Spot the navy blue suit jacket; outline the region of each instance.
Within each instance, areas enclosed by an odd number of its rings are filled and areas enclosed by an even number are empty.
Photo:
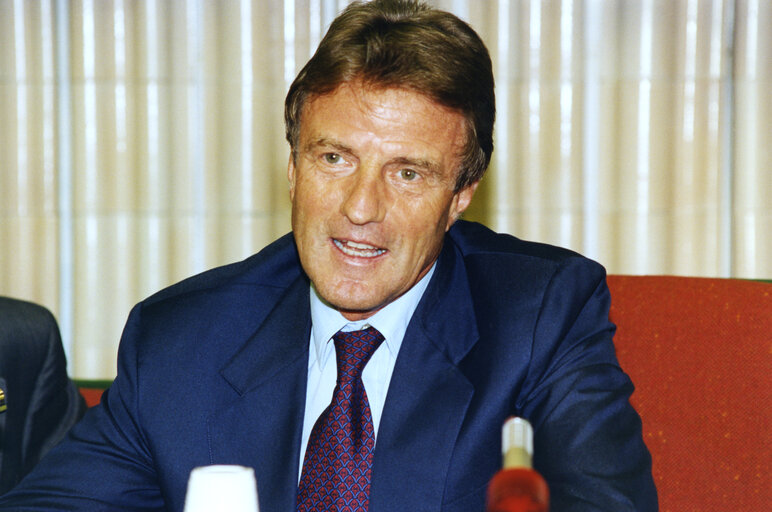
[[[634,387],[617,363],[611,338],[615,327],[608,321],[609,296],[603,267],[568,251],[496,234],[477,224],[457,222],[446,237],[435,273],[407,329],[390,383],[375,448],[369,511],[483,511],[486,485],[501,463],[500,428],[510,414],[529,418],[535,429],[535,467],[545,475],[552,492],[552,510],[656,510],[656,498],[648,453],[642,440],[640,419],[627,400]],[[6,500],[1,510],[53,510],[182,510],[189,470],[206,464],[239,464],[255,468],[261,512],[294,511],[307,374],[310,324],[308,279],[302,271],[290,234],[249,259],[193,277],[156,294],[133,308],[120,345],[118,376],[103,400]]]

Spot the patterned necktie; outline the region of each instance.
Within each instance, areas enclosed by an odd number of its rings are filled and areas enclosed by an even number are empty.
[[[320,511],[355,512],[367,511],[368,507],[373,453],[375,441],[371,411],[361,378],[363,368],[384,339],[380,332],[371,327],[362,331],[338,332],[333,337],[336,351],[337,369],[337,379],[331,403],[320,416],[310,434],[299,485],[297,510],[301,512]]]

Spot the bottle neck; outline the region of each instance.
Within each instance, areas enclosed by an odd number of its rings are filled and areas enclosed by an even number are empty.
[[[507,450],[508,451],[504,454],[503,465],[504,468],[532,468],[532,461],[530,456],[525,448],[520,446],[514,446]]]

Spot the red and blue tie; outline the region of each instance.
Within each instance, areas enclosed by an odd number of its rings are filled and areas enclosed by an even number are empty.
[[[368,510],[372,463],[375,440],[371,410],[361,377],[363,369],[384,338],[376,329],[370,327],[364,330],[337,333],[332,337],[335,345],[338,376],[331,403],[320,416],[310,434],[298,490],[297,512],[319,511],[360,512]]]

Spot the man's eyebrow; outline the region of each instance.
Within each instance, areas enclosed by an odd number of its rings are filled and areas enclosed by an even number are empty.
[[[310,141],[303,147],[304,152],[309,152],[317,148],[330,148],[340,153],[347,154],[351,154],[352,150],[351,148],[338,141],[324,137],[320,137]]]
[[[417,158],[399,157],[391,160],[391,163],[399,165],[403,165],[409,167],[415,167],[423,169],[433,174],[440,173],[441,166],[438,163],[431,160]]]
[[[318,148],[328,148],[344,155],[350,155],[354,153],[352,148],[336,140],[325,137],[319,137],[308,142],[303,148],[304,152],[310,152]],[[420,158],[402,157],[398,157],[390,160],[391,164],[400,166],[413,167],[426,170],[431,174],[441,174],[441,168],[440,164],[432,160]]]

